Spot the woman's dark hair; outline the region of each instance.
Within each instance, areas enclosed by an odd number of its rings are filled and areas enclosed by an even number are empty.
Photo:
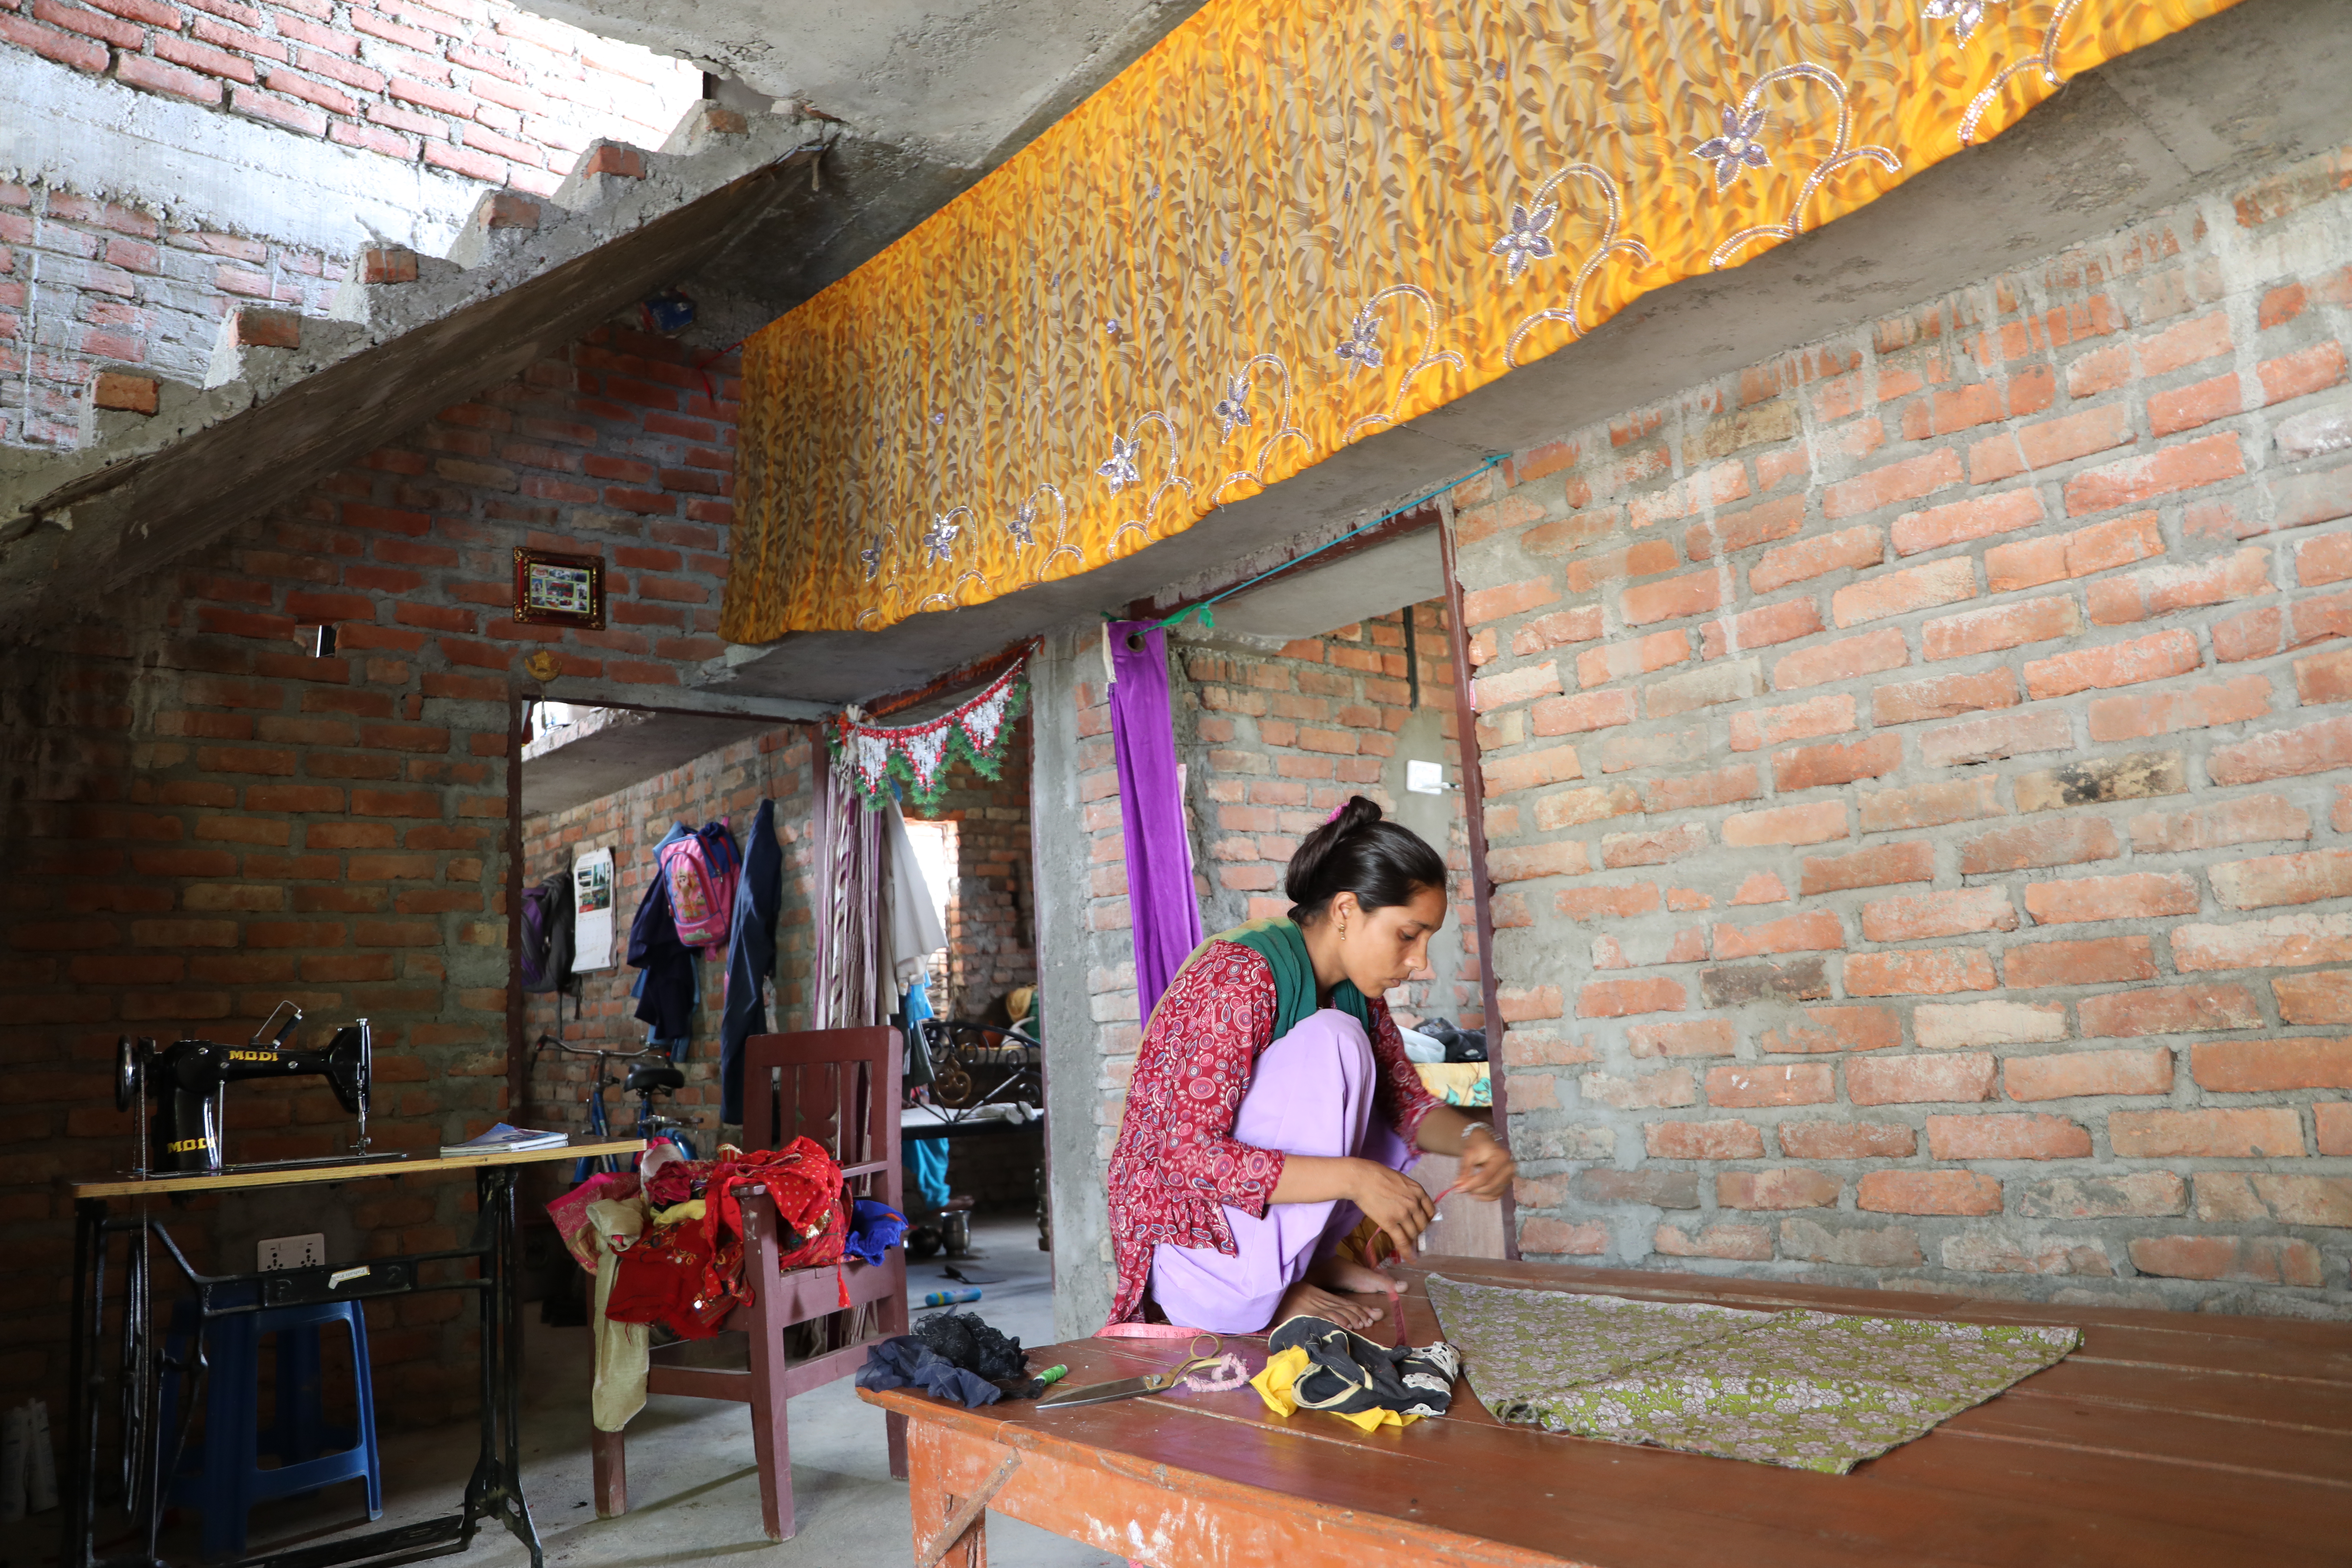
[[[1323,916],[1332,898],[1342,891],[1352,892],[1365,911],[1409,902],[1420,889],[1446,887],[1446,867],[1437,851],[1411,829],[1384,819],[1381,806],[1362,795],[1352,796],[1334,817],[1308,835],[1288,861],[1284,887],[1293,904],[1289,918],[1303,924]]]

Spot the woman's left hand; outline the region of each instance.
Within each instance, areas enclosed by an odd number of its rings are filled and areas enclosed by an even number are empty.
[[[1463,1191],[1474,1196],[1492,1202],[1510,1188],[1516,1171],[1516,1163],[1499,1139],[1486,1131],[1465,1131],[1462,1141],[1458,1180]],[[1483,1128],[1484,1123],[1472,1124]]]

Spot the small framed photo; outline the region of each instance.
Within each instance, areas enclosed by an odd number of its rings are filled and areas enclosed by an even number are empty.
[[[518,547],[514,549],[513,618],[518,622],[559,625],[601,630],[605,625],[604,563],[600,557],[567,554]]]

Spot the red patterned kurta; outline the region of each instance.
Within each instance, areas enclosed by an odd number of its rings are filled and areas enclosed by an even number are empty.
[[[1108,1170],[1108,1208],[1118,1281],[1109,1321],[1126,1322],[1139,1317],[1157,1242],[1236,1253],[1223,1209],[1227,1205],[1261,1218],[1283,1170],[1284,1153],[1241,1143],[1230,1135],[1259,1054],[1273,1042],[1278,1005],[1272,969],[1263,956],[1235,942],[1216,942],[1172,982],[1143,1039]],[[1412,1068],[1384,1000],[1370,999],[1376,1109],[1410,1145],[1425,1114],[1437,1104]]]

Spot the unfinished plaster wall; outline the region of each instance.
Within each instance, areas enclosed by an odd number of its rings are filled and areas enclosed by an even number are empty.
[[[281,513],[253,519],[185,564],[115,596],[104,622],[66,627],[0,657],[0,719],[11,741],[0,785],[0,854],[13,879],[0,997],[16,1156],[0,1181],[0,1237],[13,1259],[0,1293],[16,1330],[0,1358],[0,1396],[43,1395],[62,1409],[71,1211],[55,1183],[125,1167],[132,1122],[113,1108],[110,1073],[118,1034],[243,1039],[281,997],[307,1009],[309,1040],[337,1020],[369,1016],[377,1047],[376,1146],[413,1152],[475,1133],[507,1110],[509,719],[526,653],[551,650],[566,674],[663,683],[711,653],[726,539],[725,476],[696,457],[723,450],[732,433],[731,381],[719,373],[711,401],[675,344],[607,328],[376,449]],[[201,1267],[249,1261],[255,1237],[324,1229],[333,1260],[442,1246],[469,1222],[470,1183],[423,1179],[352,1190],[349,1203],[270,1196],[195,1201],[173,1223]],[[437,1295],[371,1305],[371,1335],[384,1418],[422,1424],[470,1407],[476,1385],[458,1297]],[[231,1091],[228,1143],[232,1160],[323,1155],[343,1149],[350,1120],[322,1086],[294,1080]],[[510,619],[511,550],[525,543],[604,557],[611,626],[600,632],[522,625]],[[336,655],[311,659],[292,640],[299,623],[336,625]]]
[[[371,245],[446,254],[487,190],[552,195],[600,138],[659,149],[702,94],[699,68],[487,0],[286,0],[266,4],[0,0],[0,446],[72,447],[87,437],[89,406],[154,413],[156,379],[202,385],[226,317],[257,304],[311,317],[329,314],[337,288]]]
[[[724,819],[745,846],[760,800],[772,798],[784,868],[768,1026],[778,1031],[804,1027],[813,950],[811,921],[814,738],[806,725],[763,730],[747,723],[744,739],[593,802],[528,819],[524,826],[525,886],[569,870],[578,855],[606,847],[614,855],[614,935],[611,966],[581,974],[577,993],[530,994],[525,1011],[525,1037],[534,1048],[530,1081],[531,1125],[581,1131],[587,1123],[586,1094],[595,1076],[593,1060],[535,1050],[542,1034],[553,1034],[571,1046],[628,1052],[646,1046],[646,1026],[636,1019],[631,990],[640,973],[626,963],[631,921],[656,871],[655,847],[676,823],[695,826]],[[708,1153],[719,1133],[719,1031],[730,948],[722,942],[705,949],[698,968],[701,993],[688,1055],[678,1062],[688,1082],[669,1101],[701,1121],[696,1146]],[[614,1089],[605,1095],[611,1125],[626,1131],[636,1102]]]
[[[1485,773],[1523,1249],[1531,1257],[1804,1276],[1900,1288],[2315,1315],[2352,1311],[2352,1049],[2342,1037],[2352,945],[2352,748],[2345,580],[2352,572],[2352,411],[2345,346],[2352,321],[2352,154],[2336,153],[2228,191],[1533,448],[1455,500]]]

